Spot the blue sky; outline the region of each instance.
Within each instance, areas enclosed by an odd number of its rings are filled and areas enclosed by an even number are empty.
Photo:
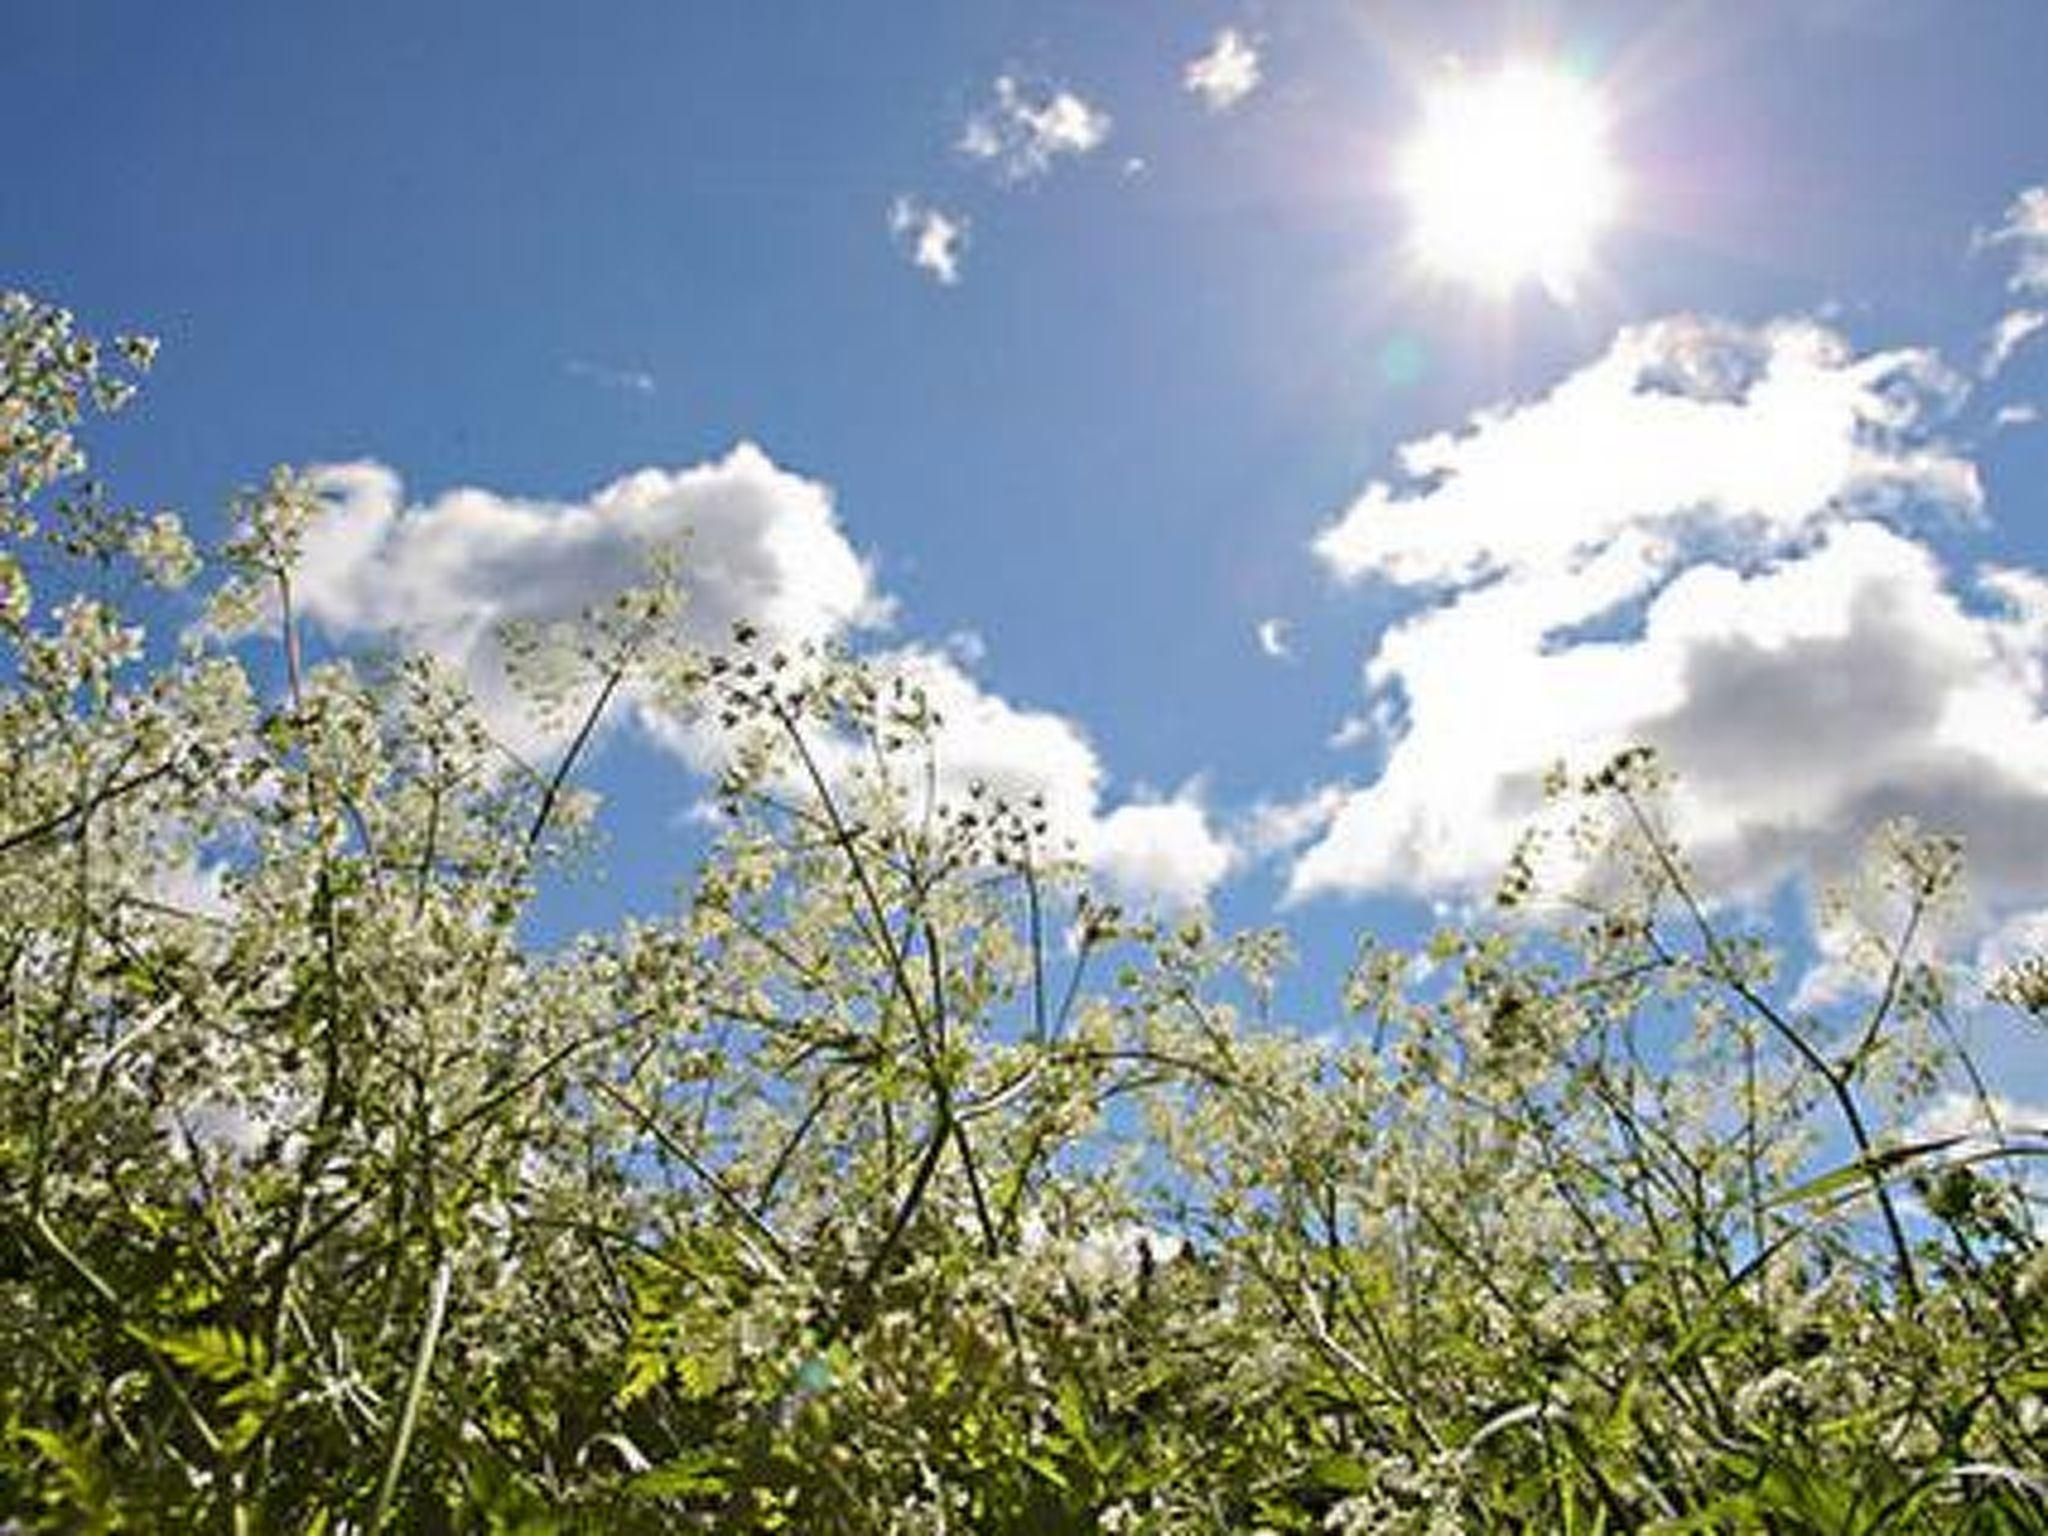
[[[1087,3],[278,5],[75,0],[10,15],[0,81],[9,188],[0,210],[0,278],[71,304],[92,327],[154,330],[166,347],[141,415],[102,444],[114,483],[208,518],[274,461],[329,465],[354,534],[325,550],[310,607],[336,646],[397,626],[489,673],[482,618],[599,595],[621,576],[620,529],[692,535],[717,560],[703,612],[767,603],[790,634],[839,634],[957,698],[976,769],[1047,777],[1106,881],[1261,919],[1292,888],[1295,924],[1324,975],[1356,933],[1481,889],[1537,763],[1648,734],[1703,786],[1691,824],[1713,869],[1758,894],[1827,873],[1889,808],[1961,825],[1987,868],[1965,944],[2032,931],[2048,834],[2046,425],[2048,342],[2022,333],[2048,294],[2047,116],[2048,11],[2028,0],[1724,0],[1723,4]],[[1580,81],[1606,111],[1623,204],[1568,296],[1529,281],[1500,296],[1418,266],[1397,168],[1437,83],[1513,59]],[[607,741],[598,774],[626,825],[669,827],[701,790],[702,743],[644,721]],[[657,906],[675,845],[620,835],[581,911]]]

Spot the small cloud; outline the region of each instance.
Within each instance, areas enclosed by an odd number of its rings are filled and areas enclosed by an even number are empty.
[[[1022,183],[1045,175],[1061,157],[1080,158],[1098,149],[1107,138],[1112,124],[1109,115],[1068,89],[1050,90],[1035,94],[1009,74],[996,78],[993,101],[970,118],[958,141],[959,151],[971,159],[991,165],[1006,182]]]
[[[1200,97],[1209,112],[1220,113],[1231,110],[1258,88],[1262,79],[1260,55],[1255,44],[1234,28],[1225,28],[1217,34],[1209,50],[1189,63],[1184,72],[1184,85],[1188,91]]]
[[[667,816],[667,824],[671,830],[681,832],[718,828],[724,826],[728,820],[725,807],[714,796],[706,795],[692,799],[687,805]]]
[[[607,388],[643,395],[653,395],[657,389],[657,382],[653,374],[643,370],[615,367],[580,359],[570,359],[565,365],[565,370],[570,376]]]
[[[1189,786],[1171,800],[1128,803],[1101,817],[1091,829],[1087,857],[1096,883],[1114,898],[1181,911],[1201,905],[1237,862],[1238,850],[1212,827],[1196,786]]]
[[[1993,417],[1993,427],[1999,429],[2010,429],[2037,424],[2042,418],[2041,407],[2029,401],[2000,406]]]
[[[1149,163],[1145,157],[1134,155],[1126,158],[1122,163],[1121,172],[1126,179],[1135,179],[1143,176],[1149,172]]]
[[[910,262],[942,285],[956,285],[960,277],[960,262],[968,240],[968,225],[964,217],[953,217],[908,195],[896,198],[889,211],[889,230],[899,248]]]
[[[1256,638],[1260,651],[1270,659],[1292,659],[1294,654],[1289,637],[1290,626],[1286,620],[1279,618],[1267,618],[1256,626]]]
[[[1974,244],[1981,249],[2008,246],[2013,247],[2015,266],[2007,282],[2011,291],[2023,293],[2048,293],[2048,184],[2023,190],[2009,206],[2002,224],[1990,233],[1980,233]]]
[[[2048,312],[2034,309],[2019,309],[2003,315],[1994,326],[1979,367],[1980,376],[1988,380],[1999,374],[2022,345],[2048,325]]]

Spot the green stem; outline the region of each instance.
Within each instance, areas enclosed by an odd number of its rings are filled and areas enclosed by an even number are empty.
[[[374,1536],[384,1530],[417,1424],[444,1322],[452,1279],[452,1261],[444,1256],[435,1274],[425,1322],[387,1462],[366,1529]]]

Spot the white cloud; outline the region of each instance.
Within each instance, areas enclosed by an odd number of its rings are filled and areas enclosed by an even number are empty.
[[[1980,376],[1988,380],[2001,373],[2019,348],[2048,325],[2048,312],[2034,309],[2018,309],[2001,316],[1994,326],[1987,341],[1979,369]]]
[[[1982,1097],[1972,1091],[1952,1088],[1923,1107],[1896,1135],[1896,1144],[1911,1145],[1956,1139],[1953,1144],[1931,1154],[1922,1171],[1931,1172],[1944,1165],[1974,1164],[1980,1174],[2013,1182],[2037,1212],[2048,1199],[2048,1173],[2044,1173],[2041,1151],[2048,1148],[2048,1105],[1995,1092]]]
[[[1507,847],[1538,807],[1542,772],[1560,758],[1582,771],[1634,741],[1654,744],[1682,775],[1674,807],[1679,835],[1712,885],[1757,891],[1789,875],[1849,870],[1868,831],[1900,813],[1964,836],[1973,886],[1993,907],[2028,897],[2048,856],[2048,718],[2041,712],[2039,627],[2021,614],[1967,612],[1924,547],[1872,522],[1851,522],[1829,531],[1815,549],[1749,575],[1721,564],[1699,564],[1666,585],[1647,606],[1637,635],[1571,644],[1557,638],[1572,611],[1551,610],[1563,624],[1526,623],[1502,583],[1399,626],[1371,663],[1375,682],[1407,692],[1411,718],[1378,781],[1357,793],[1294,871],[1297,892],[1329,888],[1484,889],[1497,876]]]
[[[1750,331],[1690,319],[1624,332],[1606,355],[1536,402],[1493,412],[1404,450],[1405,486],[1375,485],[1318,540],[1318,552],[1344,579],[1375,577],[1441,594],[1445,600],[1382,635],[1365,674],[1389,753],[1378,780],[1356,791],[1292,871],[1292,893],[1380,889],[1450,894],[1488,889],[1516,835],[1538,809],[1543,772],[1561,758],[1580,770],[1637,741],[1657,746],[1682,775],[1674,812],[1687,845],[1713,883],[1758,891],[1789,875],[1848,869],[1875,823],[1899,813],[1966,837],[1974,885],[1992,908],[2027,897],[2048,854],[2048,719],[2041,710],[2048,585],[2024,572],[1985,572],[1966,607],[1929,550],[1874,518],[1931,508],[1970,517],[1982,503],[1974,470],[1930,434],[1955,387],[1933,358],[1911,351],[1856,358],[1839,338],[1804,321]]]
[[[1975,975],[1986,983],[1998,973],[2026,959],[2048,955],[2048,908],[2036,908],[2014,913],[1982,940],[1972,965]]]
[[[1261,653],[1273,659],[1292,659],[1293,653],[1289,638],[1289,626],[1286,620],[1278,618],[1269,618],[1259,622],[1254,633]]]
[[[1109,115],[1068,89],[1032,91],[1013,76],[1003,74],[994,81],[993,100],[969,119],[958,141],[958,149],[969,158],[991,165],[1004,180],[1026,182],[1046,174],[1059,158],[1079,158],[1095,151],[1106,141],[1112,125]]]
[[[1212,828],[1207,813],[1191,793],[1161,802],[1125,804],[1099,820],[1088,836],[1088,862],[1108,894],[1126,899],[1153,900],[1173,910],[1199,905],[1236,863],[1236,849]]]
[[[948,633],[942,644],[942,649],[962,666],[970,669],[981,664],[987,657],[987,645],[983,636],[975,629],[963,628]]]
[[[2041,407],[2031,402],[2020,402],[2000,406],[1993,415],[1993,426],[1998,429],[2010,429],[2037,424],[2042,418]]]
[[[683,638],[700,643],[720,642],[743,616],[783,643],[830,639],[884,622],[890,610],[865,562],[845,540],[825,486],[779,468],[756,446],[742,443],[721,460],[678,471],[645,469],[615,481],[581,502],[511,498],[477,488],[454,489],[422,504],[406,504],[398,476],[371,462],[326,466],[315,477],[331,506],[307,538],[294,589],[300,611],[341,639],[396,632],[461,666],[497,729],[516,747],[537,751],[549,735],[519,708],[505,677],[498,627],[509,621],[564,622],[644,579],[651,552],[675,546],[684,562],[689,601],[680,621]]]
[[[1351,792],[1341,785],[1316,785],[1294,800],[1261,802],[1253,807],[1236,831],[1235,841],[1244,859],[1261,860],[1288,853],[1321,834],[1349,800]]]
[[[1262,77],[1260,55],[1256,44],[1235,29],[1226,27],[1217,33],[1208,51],[1188,63],[1183,74],[1185,88],[1202,99],[1208,110],[1219,113],[1232,109],[1259,87]]]
[[[1907,1144],[1955,1137],[1964,1139],[1963,1143],[1944,1155],[1944,1160],[1991,1150],[2019,1139],[2037,1142],[2048,1140],[2048,1107],[1994,1094],[1983,1100],[1970,1091],[1950,1090],[1925,1107],[1903,1130],[1900,1140]]]
[[[1407,486],[1375,481],[1315,542],[1316,553],[1344,581],[1376,576],[1405,585],[1468,584],[1488,574],[1564,570],[1628,533],[1666,542],[1707,524],[1776,541],[1798,536],[1849,507],[1880,509],[1906,499],[1933,501],[1961,514],[1975,512],[1982,498],[1971,464],[1917,438],[1917,431],[1961,386],[1931,354],[1910,349],[1856,358],[1838,335],[1810,321],[1787,321],[1756,330],[1692,316],[1622,330],[1606,353],[1535,403],[1476,415],[1466,431],[1442,433],[1406,444],[1398,455]]]
[[[1979,237],[1978,244],[1984,247],[2011,246],[2014,264],[2008,283],[2012,291],[2022,293],[2048,293],[2048,184],[2023,190],[2008,207],[2003,223],[1996,229]]]
[[[907,195],[896,198],[889,211],[889,230],[899,249],[918,268],[943,285],[954,285],[960,280],[960,265],[968,240],[968,223],[964,218],[952,216]]]
[[[1386,726],[1386,718],[1392,703],[1388,698],[1375,699],[1374,709],[1365,714],[1356,714],[1344,717],[1326,738],[1326,745],[1333,750],[1348,750],[1367,745],[1377,740],[1390,739],[1391,733]]]
[[[560,746],[563,728],[545,726],[522,707],[507,678],[497,627],[508,621],[568,621],[643,581],[651,552],[674,546],[688,600],[678,620],[678,639],[721,646],[740,618],[756,625],[769,645],[851,641],[888,623],[895,607],[839,526],[828,487],[780,467],[749,443],[717,460],[684,470],[641,469],[574,503],[527,500],[471,488],[408,505],[397,475],[375,462],[327,466],[315,475],[330,504],[307,540],[293,589],[302,614],[341,641],[398,634],[461,668],[500,739],[529,755]],[[877,674],[921,687],[942,721],[933,739],[941,795],[958,798],[975,782],[1015,802],[1042,799],[1048,849],[1069,847],[1121,893],[1182,906],[1201,899],[1230,866],[1230,852],[1193,798],[1105,808],[1105,769],[1080,727],[1060,714],[1015,705],[983,687],[970,672],[981,651],[979,637],[956,634],[938,646],[901,645],[868,653]],[[701,771],[720,763],[724,741],[710,722],[663,713],[647,696],[631,695],[626,710],[658,743]],[[826,741],[819,750],[834,778],[853,771],[855,755]]]
[[[959,803],[975,783],[1009,804],[1038,804],[1047,849],[1068,849],[1086,865],[1105,893],[1136,904],[1157,903],[1174,910],[1201,903],[1229,872],[1236,858],[1231,844],[1213,827],[1194,787],[1163,801],[1143,798],[1107,809],[1102,802],[1107,772],[1079,725],[1057,713],[1020,707],[985,689],[952,653],[913,646],[877,654],[870,660],[884,678],[899,676],[920,688],[941,720],[932,740],[940,797]]]
[[[997,797],[1015,804],[1041,800],[1048,842],[1070,841],[1083,847],[1096,818],[1105,772],[1091,743],[1076,722],[1053,712],[1020,707],[984,688],[954,657],[942,651],[912,646],[876,654],[870,661],[886,679],[899,676],[921,688],[942,722],[933,736],[942,796],[957,799],[971,784],[982,783]]]
[[[1237,862],[1235,846],[1215,827],[1192,786],[1164,802],[1144,796],[1117,806],[1105,805],[1106,770],[1080,725],[1058,713],[1020,706],[985,688],[951,650],[911,645],[869,653],[866,664],[885,687],[898,679],[920,691],[938,722],[930,735],[933,784],[939,803],[964,806],[978,795],[1024,813],[1043,856],[1079,861],[1103,893],[1128,902],[1177,910],[1203,902]],[[699,722],[664,717],[649,721],[657,737],[687,761],[707,768],[716,762],[718,743]],[[851,740],[820,738],[810,748],[827,780],[844,781],[871,764],[867,751]],[[925,791],[922,771],[910,771],[900,787],[915,800]]]

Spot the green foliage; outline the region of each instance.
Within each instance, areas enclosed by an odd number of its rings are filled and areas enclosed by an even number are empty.
[[[197,637],[145,663],[141,628],[99,595],[112,567],[183,582],[196,562],[173,518],[120,512],[82,481],[81,420],[128,393],[62,313],[15,295],[0,308],[0,761],[0,1519],[21,1530],[436,1531],[2030,1531],[2048,1528],[2048,1263],[2015,1171],[2042,1138],[2016,1127],[2000,1143],[1890,1134],[1961,1061],[1928,929],[1957,878],[1954,846],[1901,827],[1880,845],[1867,991],[1824,1018],[1780,1005],[1770,945],[1715,912],[1662,827],[1657,765],[1636,752],[1562,791],[1576,882],[1558,900],[1536,841],[1515,857],[1498,920],[1448,929],[1417,954],[1364,945],[1332,1044],[1272,1013],[1283,937],[1131,918],[1088,898],[1029,805],[937,789],[928,701],[846,658],[741,634],[715,655],[670,640],[687,562],[586,621],[509,638],[520,671],[570,743],[543,773],[501,752],[457,683],[429,658],[309,660],[292,614],[294,555],[321,498],[287,471],[242,501]],[[578,841],[577,768],[607,709],[642,697],[723,731],[722,831],[666,916],[543,954],[517,934],[533,889]],[[2037,1014],[2036,961],[1996,989]],[[283,685],[270,699],[245,670],[270,650]]]

